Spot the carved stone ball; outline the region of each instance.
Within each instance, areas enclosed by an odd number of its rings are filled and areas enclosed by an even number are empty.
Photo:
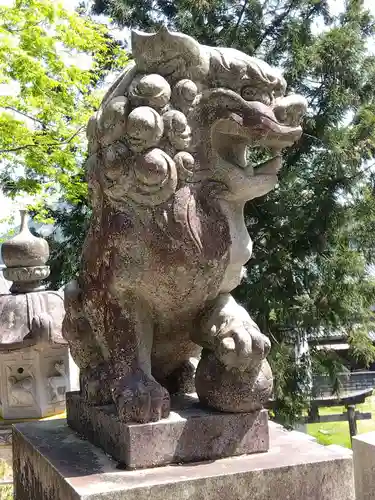
[[[198,93],[198,89],[196,84],[191,80],[187,79],[183,79],[178,82],[173,89],[173,101],[177,107],[183,110],[191,106],[194,100]]]
[[[260,410],[272,394],[273,382],[272,372],[267,361],[263,360],[259,371],[259,365],[248,370],[242,371],[235,369],[228,370],[215,356],[211,351],[204,350],[196,372],[195,384],[197,393],[201,402],[205,405],[224,412],[252,412]]]
[[[187,121],[186,116],[181,112],[176,110],[172,110],[163,114],[163,119],[166,129],[174,133],[180,133],[184,132],[187,126]]]
[[[193,156],[189,153],[184,151],[180,151],[175,155],[174,160],[179,175],[179,179],[185,181],[192,178],[194,174],[195,166],[195,161]]]
[[[99,139],[102,145],[108,145],[125,136],[129,101],[125,96],[118,96],[109,101],[108,103],[104,108],[98,112],[97,123]]]
[[[191,139],[191,130],[187,123],[187,119],[184,113],[180,111],[175,110],[171,110],[163,114],[164,125],[167,135],[172,146],[179,150],[188,149],[190,145]]]
[[[128,116],[127,129],[127,142],[130,148],[134,152],[141,152],[153,146],[157,145],[163,134],[164,129],[162,117],[152,108],[146,106],[142,106],[134,109]]]
[[[123,142],[117,141],[104,149],[102,154],[105,167],[105,176],[109,179],[114,180],[118,179],[119,176],[123,174],[122,167],[125,159],[130,156],[130,152],[128,147]]]
[[[129,98],[132,104],[136,106],[150,106],[159,109],[161,109],[169,103],[171,95],[171,89],[169,84],[161,75],[155,74],[150,74],[146,75],[139,75],[135,77],[129,89]]]
[[[159,149],[154,149],[149,151],[140,157],[137,162],[136,169],[136,176],[140,182],[149,186],[162,184],[168,176],[169,167],[165,157]]]
[[[175,191],[177,186],[177,172],[173,159],[162,150],[155,148],[142,155],[138,155],[134,167],[133,187],[127,193],[128,197],[137,203],[149,206],[155,206],[165,202],[170,198]]]
[[[114,126],[120,121],[126,122],[128,102],[128,98],[121,96],[117,96],[110,101],[99,114],[98,121],[99,129],[108,129]]]

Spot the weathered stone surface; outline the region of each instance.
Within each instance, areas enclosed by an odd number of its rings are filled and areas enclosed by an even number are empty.
[[[269,453],[229,458],[193,464],[185,464],[133,471],[122,471],[116,468],[116,464],[98,448],[80,438],[62,421],[37,424],[17,424],[14,433],[15,500],[150,500],[175,500],[179,499],[200,500],[276,500],[355,500],[351,451],[344,449],[327,449],[297,432],[289,433],[271,423],[271,447]]]
[[[237,304],[230,294],[243,278],[245,265],[252,253],[252,242],[245,225],[243,210],[246,201],[264,195],[275,186],[281,163],[281,150],[294,144],[301,136],[300,120],[306,109],[306,100],[300,96],[285,96],[286,83],[281,74],[264,62],[232,49],[205,47],[189,36],[162,28],[157,34],[132,32],[133,61],[106,94],[98,112],[88,124],[89,158],[86,166],[92,212],[91,224],[84,244],[80,276],[66,288],[64,332],[81,372],[82,395],[91,404],[115,403],[119,418],[125,422],[148,422],[167,417],[170,410],[169,393],[182,391],[191,385],[181,373],[195,373],[186,369],[192,358],[199,358],[202,346],[210,355],[202,358],[196,390],[204,403],[222,411],[243,412],[260,409],[272,391],[272,378],[266,360],[270,343],[244,309]],[[271,158],[257,165],[247,163],[247,148],[258,147],[272,151]]]
[[[375,500],[375,432],[371,432],[353,437],[352,443],[354,466],[355,487],[356,493],[356,500]]]
[[[267,451],[269,447],[268,417],[266,410],[253,413],[222,413],[204,410],[199,407],[197,398],[187,396],[172,398],[172,409],[168,418],[144,424],[126,424],[119,419],[114,405],[98,407],[88,405],[78,393],[67,393],[67,404],[68,424],[81,435],[100,447],[113,458],[129,468],[143,468],[183,462],[193,462]]]

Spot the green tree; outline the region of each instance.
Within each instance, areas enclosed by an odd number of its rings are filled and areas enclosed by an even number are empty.
[[[304,381],[308,362],[295,362],[293,347],[297,337],[305,333],[313,335],[325,331],[344,330],[348,335],[353,355],[366,365],[373,360],[375,350],[367,336],[371,323],[370,305],[374,303],[375,293],[374,280],[368,277],[367,265],[373,261],[375,213],[374,197],[375,109],[375,58],[368,53],[367,45],[374,33],[374,21],[361,0],[347,0],[341,14],[331,15],[328,0],[245,0],[237,1],[215,0],[95,0],[94,12],[108,14],[121,26],[154,30],[161,22],[196,37],[203,44],[230,46],[265,59],[271,64],[282,67],[291,89],[304,95],[309,103],[309,111],[304,123],[304,135],[296,146],[286,151],[278,188],[265,197],[251,202],[246,207],[247,225],[254,241],[254,255],[248,266],[248,279],[236,292],[266,334],[270,335],[274,346],[271,357],[276,378],[275,392],[279,417],[289,421],[300,414],[306,402]],[[313,366],[334,366],[313,350]]]
[[[63,244],[51,237],[52,257],[52,280],[54,285],[62,283],[73,274],[77,264],[83,232],[82,228],[87,210],[86,205],[87,187],[83,177],[82,166],[86,156],[85,128],[88,120],[100,102],[102,84],[108,73],[124,66],[128,58],[121,45],[111,37],[107,27],[68,11],[52,0],[15,0],[12,6],[0,8],[0,187],[10,197],[25,196],[32,200],[30,207],[38,220],[58,222],[56,227],[63,231],[65,238]],[[52,200],[64,202],[62,208],[47,202]],[[81,222],[77,231],[77,220]]]

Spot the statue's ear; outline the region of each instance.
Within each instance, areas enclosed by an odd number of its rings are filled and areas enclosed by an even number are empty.
[[[150,73],[154,72],[176,80],[184,78],[188,78],[194,80],[204,80],[209,71],[209,67],[210,57],[207,49],[191,37],[180,33],[170,32],[166,27],[162,27],[156,34],[150,34],[134,30],[132,32],[132,54],[137,66],[138,71],[143,72]]]

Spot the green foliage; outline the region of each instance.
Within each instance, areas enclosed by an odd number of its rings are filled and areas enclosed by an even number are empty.
[[[374,349],[367,335],[371,325],[370,307],[375,301],[374,281],[368,277],[366,266],[374,261],[375,209],[374,199],[375,181],[374,165],[375,142],[375,57],[367,53],[368,40],[374,35],[374,20],[359,0],[347,0],[340,15],[331,14],[328,0],[245,0],[237,1],[215,0],[95,0],[95,12],[109,14],[122,26],[154,29],[162,22],[177,30],[181,30],[197,38],[201,43],[234,47],[267,60],[270,64],[282,67],[291,90],[301,93],[308,99],[309,111],[304,123],[304,134],[298,144],[284,153],[284,164],[278,188],[267,196],[250,202],[246,208],[247,225],[254,241],[254,255],[248,266],[248,278],[236,293],[265,333],[270,335],[274,345],[271,359],[276,379],[277,415],[289,423],[302,412],[306,400],[306,375],[309,367],[303,362],[295,363],[293,350],[289,347],[303,331],[312,336],[322,332],[345,331],[354,356],[366,365],[374,359]],[[313,350],[313,366],[333,376],[340,368],[338,360]]]
[[[312,348],[312,369],[315,375],[325,375],[329,377],[332,389],[332,394],[338,396],[342,390],[342,379],[339,378],[337,374],[350,372],[348,368],[343,366],[343,361],[338,355],[336,351],[330,350],[317,350],[314,345]],[[313,389],[313,396],[315,395]]]
[[[88,186],[83,182],[82,165],[86,156],[85,128],[88,120],[100,102],[102,82],[109,72],[123,67],[127,61],[127,56],[121,45],[110,37],[107,27],[63,9],[60,4],[52,0],[15,0],[11,7],[0,6],[0,140],[0,186],[9,197],[26,196],[36,216],[37,221],[52,222],[57,214],[51,212],[48,201],[64,200],[65,206],[73,207],[73,211],[59,214],[66,220],[80,207],[85,207]],[[54,244],[52,256],[71,246]],[[72,237],[71,245],[76,244],[77,235],[66,234]],[[56,282],[56,275],[51,277]]]
[[[295,355],[294,346],[283,341],[270,351],[269,361],[275,374],[274,387],[274,396],[276,404],[273,408],[272,416],[283,422],[285,426],[292,427],[297,417],[303,413],[307,408],[309,389],[308,378],[307,374],[310,367],[309,359],[306,357],[302,357],[297,364],[295,361]]]
[[[55,230],[50,237],[47,238],[50,248],[50,254],[51,256],[49,264],[51,269],[51,274],[48,280],[51,289],[57,289],[69,282],[78,271],[81,250],[86,232],[88,228],[88,224],[90,212],[85,204],[81,203],[73,207],[70,207],[68,212],[64,210],[51,210],[50,213],[55,222]],[[60,233],[59,237],[56,237],[56,232]]]

